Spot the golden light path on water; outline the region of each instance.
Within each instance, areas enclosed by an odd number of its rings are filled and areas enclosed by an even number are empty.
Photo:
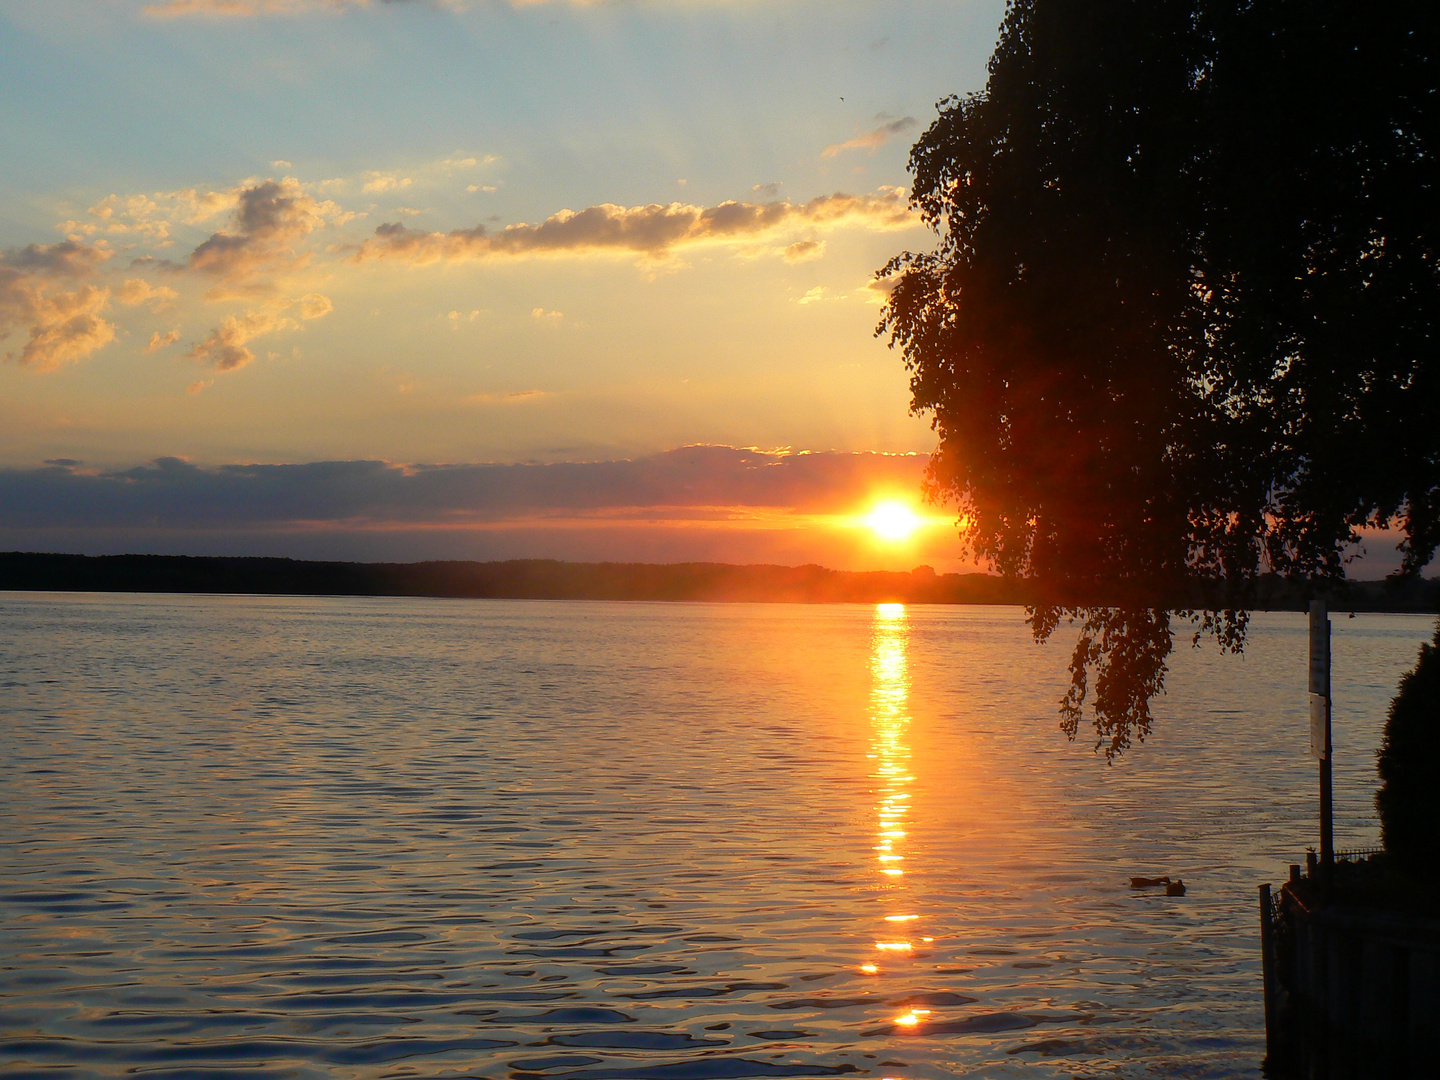
[[[906,611],[902,604],[877,604],[872,631],[870,663],[872,679],[870,706],[872,737],[868,759],[874,764],[871,775],[878,800],[876,807],[876,871],[883,879],[886,913],[875,943],[877,960],[862,966],[862,972],[875,975],[910,961],[917,944],[933,940],[920,935],[920,915],[912,909],[911,898],[905,884],[906,867],[905,840],[913,810],[911,786],[915,779],[911,768],[908,652],[910,629]],[[917,1028],[928,1015],[929,1009],[913,1008],[893,1019],[902,1028]]]

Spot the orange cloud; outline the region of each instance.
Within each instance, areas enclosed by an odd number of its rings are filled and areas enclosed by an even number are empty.
[[[295,262],[297,257],[292,245],[302,237],[324,224],[324,213],[328,207],[304,191],[296,181],[288,179],[282,181],[266,180],[238,190],[232,230],[216,232],[193,250],[187,261],[190,268],[231,282],[251,277],[258,269],[280,262]]]
[[[409,177],[403,177],[375,172],[368,172],[361,192],[368,193],[384,193],[398,191],[410,187],[413,183],[413,179]]]
[[[218,214],[235,206],[238,193],[207,191],[190,188],[173,191],[121,196],[112,193],[89,208],[90,221],[68,220],[59,224],[58,229],[73,240],[99,233],[136,238],[164,247],[170,243],[172,230],[176,224],[197,225]]]
[[[146,353],[153,353],[174,343],[180,338],[180,332],[177,328],[162,335],[159,331],[153,333],[146,348]]]
[[[115,327],[101,315],[110,300],[110,289],[86,283],[68,289],[58,282],[86,277],[111,254],[109,250],[69,240],[52,245],[29,245],[0,257],[0,340],[19,330],[29,334],[19,353],[5,352],[5,358],[39,370],[51,370],[87,357],[114,339]]]
[[[414,265],[532,255],[578,255],[611,252],[634,254],[659,259],[681,249],[704,245],[756,242],[796,228],[860,225],[876,229],[903,229],[917,222],[900,190],[884,188],[872,195],[831,194],[800,204],[783,201],[752,203],[729,201],[709,208],[680,203],[627,207],[604,203],[578,211],[564,210],[538,224],[517,223],[492,234],[482,225],[445,233],[425,233],[397,223],[381,224],[355,255],[356,260],[393,259]]]
[[[899,276],[873,278],[865,283],[864,288],[868,294],[867,301],[874,304],[882,305],[888,301],[899,281]]]
[[[786,262],[793,263],[807,261],[820,257],[824,253],[825,243],[816,241],[806,240],[790,244],[784,251],[784,258]]]
[[[146,15],[157,18],[173,18],[190,16],[221,17],[291,16],[335,12],[350,8],[365,8],[374,6],[425,3],[458,11],[467,8],[467,0],[163,0],[147,5],[142,9]],[[524,7],[547,3],[554,0],[507,0],[514,7]],[[564,0],[576,6],[587,6],[604,0]]]
[[[518,404],[534,401],[550,396],[548,392],[536,389],[498,394],[484,393],[469,395],[463,399],[466,403],[479,405],[498,404]]]
[[[86,285],[77,290],[38,297],[32,308],[29,338],[19,354],[18,362],[43,370],[50,370],[85,358],[114,339],[114,326],[100,315],[108,300],[108,290]]]
[[[217,371],[223,372],[236,370],[251,363],[256,357],[246,344],[254,338],[280,331],[298,329],[300,324],[282,313],[294,306],[303,320],[320,319],[333,310],[333,304],[329,298],[320,294],[309,294],[296,301],[274,305],[268,310],[250,311],[241,316],[228,316],[201,341],[191,347],[188,357],[213,365]]]
[[[828,229],[893,230],[917,223],[901,189],[884,187],[870,194],[833,193],[808,200],[726,201],[709,207],[679,202],[630,206],[604,203],[490,231],[483,225],[447,232],[423,232],[398,223],[383,224],[356,245],[322,245],[315,234],[353,220],[356,214],[313,193],[317,187],[290,178],[249,180],[224,192],[193,188],[124,197],[111,195],[92,206],[88,223],[64,222],[70,238],[52,245],[33,244],[0,257],[0,340],[26,329],[30,340],[5,358],[43,370],[85,358],[114,339],[117,329],[104,315],[111,303],[160,313],[181,300],[181,291],[133,275],[86,282],[113,253],[104,239],[91,243],[86,237],[102,231],[153,243],[158,250],[172,244],[172,228],[202,226],[209,233],[181,260],[139,254],[129,260],[131,273],[145,266],[178,280],[181,276],[210,283],[205,300],[243,299],[250,309],[229,314],[189,348],[188,355],[221,371],[234,371],[256,359],[247,342],[330,314],[331,300],[310,289],[322,278],[306,276],[314,264],[329,273],[340,251],[355,262],[384,261],[410,265],[534,257],[578,258],[617,254],[659,261],[691,248],[725,246],[744,254],[770,252],[794,263],[822,256]],[[432,166],[441,171],[477,167],[495,159],[455,154]],[[148,327],[150,352],[174,343],[173,329]],[[540,308],[534,318],[554,325],[565,319],[561,312]],[[225,212],[230,216],[218,230],[204,223]]]
[[[338,10],[347,6],[368,6],[368,0],[164,0],[164,2],[148,4],[143,9],[146,15],[161,18],[169,18],[189,16],[229,17],[250,17],[264,15],[289,15],[330,10]]]
[[[132,278],[124,281],[114,292],[115,299],[120,303],[127,306],[135,306],[148,303],[152,311],[160,312],[179,296],[175,290],[162,286],[154,286],[142,279]]]
[[[281,320],[273,314],[264,312],[248,312],[243,317],[228,316],[201,341],[193,346],[188,354],[191,358],[212,364],[219,371],[234,371],[254,361],[254,353],[245,345],[249,340],[257,336],[272,332],[280,327]]]
[[[900,119],[883,123],[876,128],[861,134],[845,142],[827,146],[822,153],[822,158],[831,159],[846,151],[860,149],[866,150],[872,153],[895,137],[919,125],[914,117],[905,117]]]
[[[298,302],[300,315],[306,321],[322,318],[333,311],[333,303],[328,297],[315,293],[304,295]]]

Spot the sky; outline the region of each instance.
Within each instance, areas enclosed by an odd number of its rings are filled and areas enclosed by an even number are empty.
[[[998,0],[7,0],[0,17],[0,525],[0,548],[284,554],[364,558],[517,557],[814,562],[845,568],[959,568],[952,512],[920,502],[920,478],[935,439],[925,418],[910,416],[907,372],[874,331],[882,299],[873,275],[892,255],[935,243],[908,206],[906,156],[945,96],[980,90],[1004,8]],[[864,526],[872,506],[887,498],[912,506],[920,528],[890,541]]]

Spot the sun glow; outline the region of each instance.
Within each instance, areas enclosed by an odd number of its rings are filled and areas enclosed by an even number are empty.
[[[875,506],[865,520],[872,531],[881,538],[893,541],[906,540],[922,523],[921,518],[908,506],[901,502],[887,501]]]

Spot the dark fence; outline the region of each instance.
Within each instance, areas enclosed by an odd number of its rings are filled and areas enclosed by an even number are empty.
[[[1261,925],[1267,1041],[1266,1074],[1291,1080],[1359,1080],[1440,1076],[1440,920],[1406,917],[1372,909],[1315,903],[1308,881],[1295,876],[1273,897],[1269,885],[1260,886]]]

